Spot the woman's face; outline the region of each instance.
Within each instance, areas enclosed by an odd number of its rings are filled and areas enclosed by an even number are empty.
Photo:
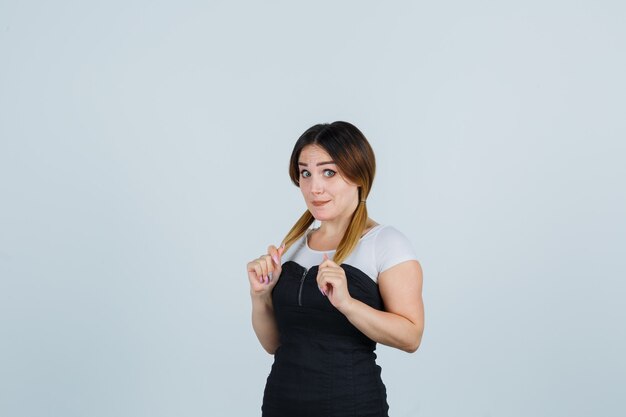
[[[300,173],[299,178],[299,185],[308,209],[316,220],[323,221],[330,221],[343,218],[349,218],[357,208],[358,202],[358,187],[342,177],[337,166],[327,152],[322,148],[316,145],[308,145],[302,149],[298,160]]]

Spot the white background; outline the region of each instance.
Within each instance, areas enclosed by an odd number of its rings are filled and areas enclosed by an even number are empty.
[[[297,137],[314,123],[347,120],[360,127],[374,147],[380,168],[367,206],[376,222],[394,225],[411,239],[423,267],[426,328],[421,348],[411,355],[382,346],[378,350],[392,416],[624,416],[626,255],[626,141],[626,7],[621,1],[430,2],[317,1],[49,2],[0,0],[0,416],[76,416],[259,416],[262,392],[272,359],[259,345],[251,328],[246,263],[280,240],[306,207],[287,175],[289,154]]]

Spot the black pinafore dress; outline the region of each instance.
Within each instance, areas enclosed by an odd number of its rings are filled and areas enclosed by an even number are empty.
[[[284,262],[280,278],[273,290],[272,300],[280,337],[280,345],[275,354],[274,362],[265,388],[262,409],[262,417],[388,417],[388,405],[386,399],[386,390],[380,376],[381,368],[376,364],[375,343],[356,328],[330,302],[319,290],[316,280],[318,265],[308,270],[294,261]],[[383,309],[382,299],[376,283],[362,271],[347,264],[342,264],[351,296],[379,310]]]

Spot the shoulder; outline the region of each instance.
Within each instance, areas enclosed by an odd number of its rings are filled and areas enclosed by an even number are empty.
[[[376,235],[378,239],[407,239],[405,235],[392,225],[380,224],[372,229],[371,233]]]
[[[391,225],[379,225],[376,229],[372,231],[373,233],[377,250],[382,250],[391,246],[396,249],[410,250],[413,251],[412,245],[407,236]]]
[[[410,260],[418,260],[413,247],[407,236],[394,227],[389,225],[380,225],[374,232],[374,236],[375,255],[378,272],[382,272],[400,263]]]

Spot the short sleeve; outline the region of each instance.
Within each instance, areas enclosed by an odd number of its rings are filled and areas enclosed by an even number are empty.
[[[384,272],[386,270],[403,262],[410,260],[417,260],[417,256],[411,243],[406,236],[392,226],[384,226],[376,236],[375,245],[375,251],[376,265],[378,273]]]

